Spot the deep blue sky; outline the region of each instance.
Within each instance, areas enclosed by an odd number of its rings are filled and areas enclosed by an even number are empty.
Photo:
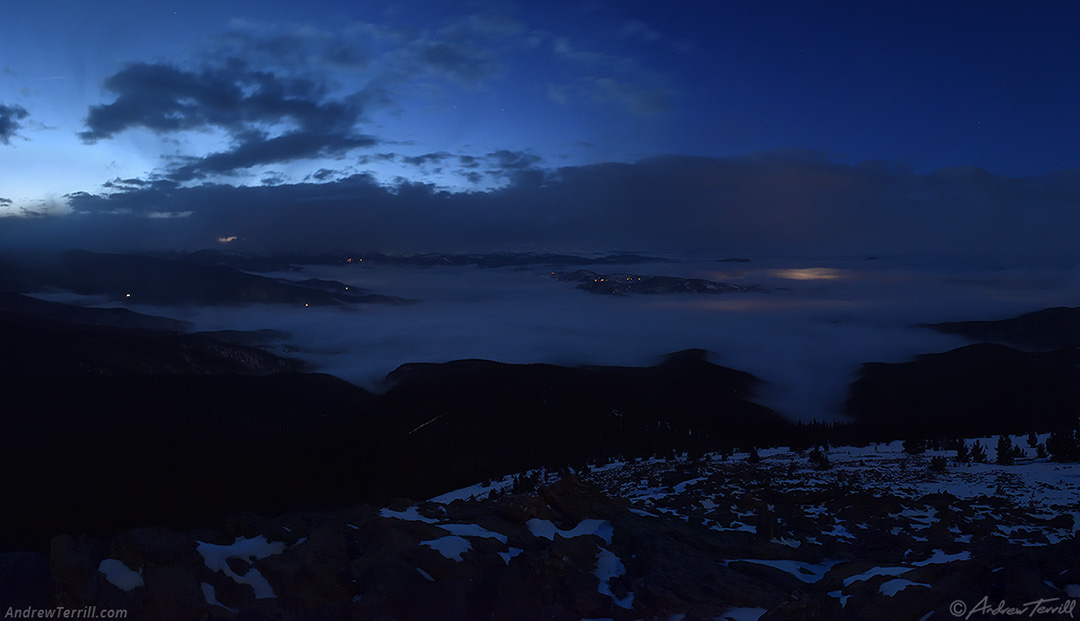
[[[49,239],[58,244],[111,247],[203,247],[228,243],[247,249],[371,247],[405,251],[508,247],[615,248],[709,251],[790,248],[810,252],[915,251],[954,245],[959,252],[1039,253],[1038,243],[1069,243],[1065,232],[1078,224],[1080,108],[1080,5],[1075,2],[687,2],[348,2],[305,4],[293,2],[85,3],[42,1],[6,4],[0,42],[0,210],[19,215],[50,215],[46,224],[0,219],[0,239]]]

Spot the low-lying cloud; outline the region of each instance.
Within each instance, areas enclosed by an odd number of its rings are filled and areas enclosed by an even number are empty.
[[[188,309],[181,318],[193,321],[202,329],[273,328],[293,333],[290,339],[317,368],[376,390],[387,373],[403,363],[479,358],[515,363],[589,364],[639,366],[655,364],[663,354],[688,348],[707,348],[716,363],[753,373],[764,380],[759,400],[790,417],[806,420],[838,420],[847,389],[862,362],[903,362],[916,354],[943,351],[967,344],[963,338],[913,326],[918,323],[972,319],[1000,319],[1049,306],[1074,303],[1080,272],[1054,269],[1026,271],[928,269],[899,262],[865,261],[823,264],[771,261],[738,265],[710,263],[619,266],[647,274],[699,276],[770,287],[772,293],[614,297],[591,294],[550,278],[546,270],[485,269],[473,267],[425,268],[366,265],[308,268],[303,275],[337,279],[381,293],[423,300],[411,306],[369,306],[357,309],[267,307]],[[794,280],[777,274],[797,268],[833,269],[842,279]]]

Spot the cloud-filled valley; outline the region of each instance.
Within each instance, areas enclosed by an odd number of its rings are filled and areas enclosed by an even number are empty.
[[[668,353],[690,348],[709,350],[715,363],[755,374],[766,382],[761,391],[761,402],[796,420],[839,420],[848,387],[863,362],[903,362],[918,354],[949,350],[970,342],[962,337],[937,333],[915,324],[974,319],[1001,319],[1046,307],[1071,304],[1080,276],[1073,270],[1046,269],[1033,272],[976,269],[950,270],[878,260],[807,264],[762,259],[748,263],[667,263],[618,266],[619,271],[706,277],[727,282],[764,285],[770,292],[709,295],[606,296],[590,294],[551,278],[547,269],[400,266],[363,263],[343,266],[307,266],[302,273],[284,272],[277,275],[296,280],[310,276],[331,279],[378,293],[421,301],[411,305],[303,308],[275,305],[170,308],[134,305],[147,314],[165,314],[194,323],[198,330],[270,328],[290,334],[281,344],[294,345],[315,370],[331,373],[370,389],[383,390],[385,375],[402,364],[475,358],[514,363],[544,362],[565,365],[650,366]]]

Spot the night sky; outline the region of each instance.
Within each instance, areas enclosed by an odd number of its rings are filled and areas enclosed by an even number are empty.
[[[82,3],[47,1],[5,3],[0,50],[0,213],[2,244],[116,250],[224,248],[254,251],[381,250],[391,252],[516,250],[637,251],[678,254],[928,255],[1003,263],[1076,261],[1080,211],[1080,49],[1075,39],[1080,3],[978,2],[833,3],[775,2],[471,2],[294,2]]]

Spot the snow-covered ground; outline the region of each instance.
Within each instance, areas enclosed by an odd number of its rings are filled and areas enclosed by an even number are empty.
[[[997,438],[980,438],[991,463],[955,463],[953,451],[930,450],[918,455],[905,454],[901,442],[826,449],[830,468],[815,467],[808,453],[781,448],[760,449],[756,461],[748,453],[618,461],[568,473],[526,472],[456,490],[425,502],[397,501],[390,507],[358,506],[332,513],[284,515],[268,522],[261,535],[173,538],[175,560],[156,560],[129,546],[113,546],[114,556],[90,558],[98,582],[131,601],[174,586],[160,577],[186,571],[196,601],[208,611],[263,612],[325,600],[329,592],[357,618],[399,618],[385,613],[427,598],[447,606],[493,606],[505,612],[555,605],[562,618],[630,620],[653,618],[759,619],[816,618],[953,618],[961,603],[968,611],[986,597],[989,606],[1039,600],[1073,606],[1080,597],[1080,465],[1047,462],[1020,436],[1011,439],[1024,453],[1011,465],[993,464]],[[949,460],[944,470],[931,468],[931,459],[944,456]],[[400,618],[433,618],[435,607]],[[489,590],[493,583],[506,587],[502,597]]]
[[[953,450],[930,450],[918,455],[907,454],[900,441],[859,447],[835,447],[826,451],[832,467],[816,469],[806,453],[782,448],[762,449],[755,464],[744,451],[727,457],[714,453],[694,462],[685,458],[611,462],[577,474],[582,480],[630,502],[630,511],[645,518],[672,517],[719,532],[766,535],[772,545],[760,548],[762,556],[724,559],[723,565],[735,568],[750,564],[782,571],[811,587],[820,586],[845,609],[853,593],[870,587],[879,599],[891,600],[907,590],[920,594],[933,587],[936,568],[952,564],[961,572],[976,554],[986,554],[988,550],[1024,550],[1066,542],[1080,535],[1080,463],[1055,463],[1038,456],[1025,435],[1011,438],[1022,453],[1011,466],[995,464],[997,437],[976,438],[987,452],[987,463],[956,463]],[[432,501],[445,504],[458,499],[496,497],[512,488],[514,476],[441,495]],[[865,556],[868,540],[887,552],[876,554],[889,562],[870,562]],[[767,611],[763,608],[734,610],[731,618],[757,618]],[[1080,592],[1080,585],[1045,583],[1065,596]],[[945,471],[933,471],[930,460],[941,455],[947,459]],[[558,479],[555,473],[529,472],[543,483]],[[597,575],[609,571],[599,559]],[[1004,563],[991,569],[1001,572]]]

